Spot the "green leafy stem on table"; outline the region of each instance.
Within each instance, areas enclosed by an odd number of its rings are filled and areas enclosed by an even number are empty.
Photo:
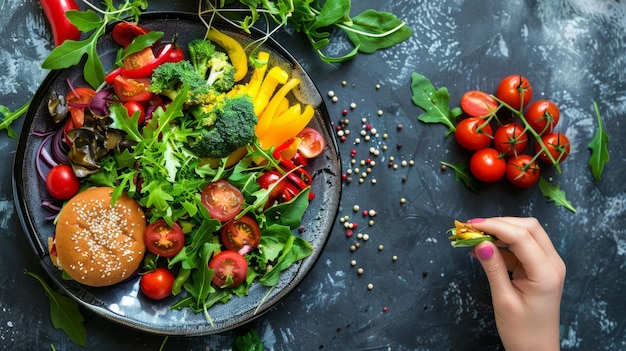
[[[421,122],[429,124],[444,124],[448,129],[444,135],[448,136],[456,131],[456,120],[463,112],[460,107],[450,108],[450,95],[446,87],[436,89],[429,79],[414,71],[411,82],[412,102],[425,111],[416,117]],[[604,166],[610,159],[607,146],[609,138],[604,128],[596,101],[594,107],[599,126],[594,137],[588,145],[591,152],[589,163],[594,178],[599,181],[603,172]],[[558,206],[562,206],[575,213],[575,209],[567,199],[565,193],[561,190],[559,185],[553,185],[541,176],[538,186],[540,191],[550,202],[554,202]],[[477,193],[481,190],[478,182],[471,176],[466,165],[462,164],[453,164],[441,161],[441,165],[454,169],[456,181],[461,181],[472,191]]]

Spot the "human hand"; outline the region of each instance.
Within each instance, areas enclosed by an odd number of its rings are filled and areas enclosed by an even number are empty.
[[[502,218],[476,219],[468,221],[477,229],[496,236],[498,240],[495,244],[490,242],[482,242],[474,247],[473,253],[479,260],[485,271],[490,285],[497,329],[504,346],[508,350],[560,350],[559,330],[560,304],[566,270],[565,265],[542,226],[535,218],[526,218],[500,217]],[[508,247],[508,250],[498,250],[497,246]]]

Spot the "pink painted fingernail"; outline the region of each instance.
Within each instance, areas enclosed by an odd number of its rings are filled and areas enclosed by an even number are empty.
[[[476,255],[482,260],[487,260],[491,258],[493,256],[494,252],[492,247],[490,246],[485,246],[481,248],[476,250]]]
[[[468,220],[467,223],[471,223],[475,224],[476,223],[480,223],[484,221],[486,219],[482,218],[475,218]]]

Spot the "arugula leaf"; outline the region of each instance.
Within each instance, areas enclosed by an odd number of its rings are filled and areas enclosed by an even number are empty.
[[[272,269],[266,272],[264,276],[260,280],[261,284],[268,286],[274,286],[279,283],[280,273],[297,261],[305,258],[311,255],[313,248],[307,241],[300,237],[294,235],[290,235],[285,243],[280,256],[277,260]]]
[[[425,112],[418,116],[418,120],[427,123],[440,123],[445,125],[450,129],[446,132],[446,136],[454,132],[456,128],[456,118],[463,112],[458,106],[450,110],[449,105],[450,96],[446,87],[442,87],[437,91],[428,78],[416,72],[412,74],[411,90],[412,92],[412,100],[415,105],[423,109]]]
[[[544,196],[548,198],[548,202],[555,202],[556,206],[562,206],[574,213],[576,213],[576,210],[568,200],[566,199],[565,192],[561,191],[559,185],[553,185],[547,180],[543,177],[540,177],[538,184],[539,190]]]
[[[456,181],[461,181],[471,190],[476,193],[479,193],[480,189],[480,186],[471,175],[468,171],[468,167],[465,165],[460,163],[455,165],[442,161],[440,163],[454,170],[455,176]]]
[[[3,105],[0,105],[0,114],[3,115],[2,119],[0,123],[0,131],[6,129],[7,133],[10,138],[17,139],[16,133],[12,130],[11,125],[15,120],[19,119],[22,115],[28,111],[31,101],[29,100],[23,105],[14,111],[12,113],[9,108]]]
[[[25,273],[36,279],[43,287],[50,303],[50,315],[53,325],[57,329],[62,329],[67,336],[77,345],[84,346],[87,340],[87,331],[83,324],[84,319],[75,301],[68,297],[57,293],[38,275],[29,271],[25,270]]]
[[[594,137],[589,143],[588,147],[592,152],[589,160],[589,164],[592,170],[592,174],[597,181],[600,181],[603,172],[604,166],[610,159],[607,144],[609,143],[610,139],[604,128],[597,103],[594,100],[594,107],[598,123],[598,128]]]

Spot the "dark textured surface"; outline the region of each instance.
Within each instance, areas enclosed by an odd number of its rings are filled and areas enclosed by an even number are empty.
[[[565,1],[449,1],[433,2],[402,0],[392,2],[353,1],[353,14],[370,7],[396,13],[414,29],[414,35],[406,42],[390,50],[360,57],[336,69],[318,60],[301,35],[288,28],[274,37],[302,63],[323,94],[333,89],[339,102],[327,102],[332,120],[339,121],[347,108],[350,134],[340,148],[344,170],[358,168],[360,161],[370,158],[377,163],[361,185],[354,174],[352,183],[344,185],[339,217],[358,224],[354,237],[347,238],[341,222],[337,221],[326,248],[308,277],[279,304],[250,324],[223,334],[204,337],[170,337],[164,349],[211,350],[229,349],[233,337],[255,327],[269,349],[344,350],[501,350],[494,324],[488,286],[480,265],[462,249],[450,249],[445,232],[455,219],[501,215],[537,216],[548,231],[568,267],[562,310],[562,349],[567,350],[626,350],[626,308],[623,302],[626,241],[626,149],[622,142],[624,121],[626,9],[621,2],[580,0]],[[533,83],[535,97],[551,98],[560,106],[563,118],[558,127],[572,139],[572,153],[563,165],[563,175],[549,174],[578,209],[575,214],[546,201],[537,189],[521,191],[500,182],[475,195],[455,180],[452,172],[440,172],[439,161],[466,162],[468,155],[457,148],[453,138],[445,138],[443,126],[425,126],[415,119],[421,111],[411,103],[410,73],[421,72],[438,87],[447,86],[454,102],[468,89],[493,90],[504,75],[522,73]],[[50,349],[50,343],[60,350],[81,350],[51,325],[46,295],[36,281],[22,273],[25,268],[45,275],[19,223],[11,192],[11,167],[17,142],[3,134],[0,138],[2,164],[0,206],[2,288],[0,292],[0,343],[5,350]],[[0,6],[0,103],[14,109],[32,97],[47,73],[38,67],[51,48],[49,29],[36,1],[6,0]],[[88,340],[86,349],[157,350],[164,338],[134,331],[85,311]],[[611,158],[601,182],[594,181],[589,170],[587,144],[593,136],[596,124],[592,101],[597,101],[612,140],[609,146]],[[153,1],[150,10],[195,10],[195,3]],[[378,131],[378,135],[354,144],[367,122]],[[367,208],[377,211],[371,226],[361,212]],[[332,49],[342,53],[349,48],[338,42]],[[369,241],[356,239],[356,233],[369,234]],[[387,166],[392,157],[399,166],[395,171]],[[400,160],[414,160],[414,166],[400,166]],[[359,240],[360,248],[351,253],[350,245]],[[379,155],[370,154],[370,148],[381,150]],[[362,275],[355,273],[358,267],[365,269]]]

